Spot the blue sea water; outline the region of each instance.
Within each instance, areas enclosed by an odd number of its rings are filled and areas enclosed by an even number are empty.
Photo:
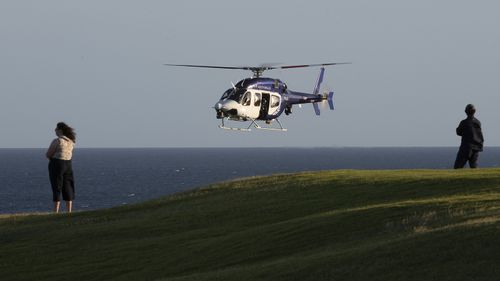
[[[243,177],[304,171],[343,169],[448,169],[452,167],[458,148],[437,147],[435,148],[148,148],[126,149],[101,149],[81,148],[74,151],[73,163],[76,185],[75,211],[99,209],[135,203],[203,186],[220,181]],[[45,149],[0,149],[0,213],[48,212],[52,207],[51,191],[48,175],[47,160],[44,156]],[[500,147],[490,147],[480,154],[480,167],[500,167]]]

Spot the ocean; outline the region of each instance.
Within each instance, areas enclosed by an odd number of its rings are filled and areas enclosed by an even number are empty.
[[[118,148],[114,149],[78,148],[74,150],[73,163],[76,185],[76,199],[74,203],[74,211],[93,210],[131,204],[236,178],[292,172],[346,169],[447,169],[452,168],[458,147],[426,147],[404,148],[394,147],[392,148],[136,148],[130,149]],[[47,166],[48,162],[44,155],[46,149],[0,149],[0,213],[49,212],[52,207],[52,198]],[[479,163],[480,167],[500,167],[500,147],[488,147],[480,154]]]

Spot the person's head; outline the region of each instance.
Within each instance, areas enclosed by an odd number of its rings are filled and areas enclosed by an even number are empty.
[[[61,122],[57,123],[55,131],[57,136],[64,136],[70,139],[74,142],[76,142],[76,134],[74,131],[74,129],[69,126],[65,123],[64,122]]]
[[[476,110],[475,106],[472,104],[468,104],[465,109],[465,114],[466,112],[467,116],[473,116],[475,114]]]

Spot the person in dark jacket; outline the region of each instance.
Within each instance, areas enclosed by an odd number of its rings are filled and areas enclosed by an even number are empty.
[[[483,151],[483,144],[484,140],[481,127],[481,123],[478,119],[474,117],[476,110],[473,104],[468,104],[465,109],[465,113],[467,114],[467,118],[461,121],[459,125],[456,130],[457,135],[461,137],[461,143],[456,159],[454,166],[455,169],[459,169],[464,167],[468,161],[470,168],[477,168],[478,164],[478,158],[479,152]]]

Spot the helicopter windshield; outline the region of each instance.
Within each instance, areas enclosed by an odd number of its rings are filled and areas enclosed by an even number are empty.
[[[245,93],[246,93],[246,89],[238,88],[240,89],[231,89],[232,91],[228,93],[226,98],[229,99],[233,100],[239,103],[242,99]],[[226,93],[223,95],[226,95],[227,91]]]
[[[220,100],[224,100],[228,98],[229,96],[230,95],[231,95],[234,90],[235,89],[231,88],[227,90],[226,90],[221,97]]]

